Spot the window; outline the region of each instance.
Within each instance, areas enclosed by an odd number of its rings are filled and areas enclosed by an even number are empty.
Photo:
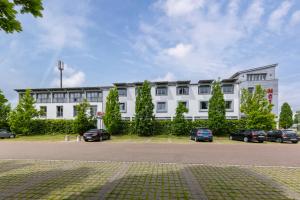
[[[73,106],[73,117],[76,117],[78,113],[77,108],[77,106]]]
[[[188,109],[188,101],[178,101],[178,104],[181,103]]]
[[[96,92],[88,92],[86,93],[87,97],[87,101],[92,102],[100,102],[101,100],[101,95],[100,94],[102,93]]]
[[[126,97],[127,95],[127,89],[125,88],[119,88],[118,90],[118,94],[119,96],[123,96]]]
[[[65,93],[54,93],[53,96],[52,102],[55,103],[63,103],[67,102],[66,95]]]
[[[77,102],[81,102],[82,100],[82,93],[76,92],[78,93],[70,93],[70,102],[72,103]]]
[[[135,94],[137,97],[138,93],[138,90],[141,89],[141,86],[137,86],[139,87],[135,87]]]
[[[253,94],[254,91],[254,87],[248,87],[248,92],[251,94]]]
[[[157,87],[156,90],[156,95],[159,96],[164,96],[168,95],[168,88],[166,87]]]
[[[156,109],[157,113],[163,113],[167,112],[167,103],[165,102],[157,102],[157,106]]]
[[[266,75],[266,73],[263,73],[259,74],[247,74],[247,81],[262,81],[266,80],[267,73]]]
[[[47,117],[47,106],[40,106],[41,115],[39,116],[43,117]]]
[[[225,101],[225,105],[226,111],[233,111],[233,102],[231,101]]]
[[[90,116],[96,116],[97,114],[97,105],[94,105],[90,106]]]
[[[178,86],[177,89],[177,95],[189,95],[189,87],[187,86]]]
[[[198,88],[198,94],[210,94],[211,92],[211,86],[209,85],[200,85]]]
[[[50,103],[51,102],[50,95],[51,94],[45,93],[38,93],[36,97],[37,97],[36,102],[39,103]]]
[[[225,84],[227,85],[223,85],[222,88],[224,94],[233,94],[234,92],[234,86],[231,84]]]
[[[63,117],[63,106],[57,106],[56,109],[56,116],[59,117]]]
[[[207,111],[208,109],[208,101],[200,101],[200,111]]]
[[[120,108],[120,112],[125,113],[126,111],[126,103],[122,102],[123,103],[119,103]]]

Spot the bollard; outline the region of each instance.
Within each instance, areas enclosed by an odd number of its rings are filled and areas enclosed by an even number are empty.
[[[77,142],[80,142],[81,140],[81,136],[79,134],[77,137]]]
[[[65,136],[65,141],[70,141],[70,136],[68,135]]]

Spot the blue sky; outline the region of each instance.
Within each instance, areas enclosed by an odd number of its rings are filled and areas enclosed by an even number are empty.
[[[44,17],[40,19],[35,19],[30,15],[18,16],[23,25],[23,33],[7,34],[0,32],[0,87],[12,102],[16,102],[17,96],[13,88],[24,88],[53,87],[58,86],[58,74],[55,66],[58,59],[62,59],[66,64],[66,69],[64,73],[65,86],[91,86],[110,85],[115,82],[127,82],[147,80],[193,80],[217,78],[227,78],[236,71],[270,64],[278,63],[277,76],[279,78],[280,102],[288,101],[296,111],[300,109],[300,2],[295,0],[153,0],[45,0],[44,4]]]

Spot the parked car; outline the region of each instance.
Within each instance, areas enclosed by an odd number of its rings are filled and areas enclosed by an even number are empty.
[[[196,141],[194,142],[201,141],[206,141],[213,142],[213,135],[211,130],[207,128],[195,128],[194,130],[193,128],[190,134],[190,139]]]
[[[261,130],[243,130],[232,134],[230,134],[229,139],[231,140],[235,140],[247,142],[255,142],[264,143],[262,142],[266,141],[266,135],[265,131]]]
[[[272,142],[276,142],[280,143],[287,142],[298,143],[300,139],[296,132],[292,130],[271,130],[273,131],[269,131],[267,134],[268,141]]]
[[[5,129],[0,129],[0,137],[1,139],[8,138],[15,138],[16,136],[14,133],[10,132]]]
[[[92,129],[88,131],[83,134],[83,137],[84,141],[97,141],[108,140],[110,139],[110,135],[106,130],[102,129]]]

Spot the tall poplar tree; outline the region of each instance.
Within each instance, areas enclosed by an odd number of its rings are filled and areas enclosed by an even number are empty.
[[[11,107],[4,95],[2,91],[0,89],[0,129],[3,128],[8,128],[8,119],[9,113],[11,109]]]
[[[153,115],[154,105],[152,101],[151,91],[151,87],[149,81],[144,81],[143,85],[139,88],[138,87],[138,91],[136,99],[135,112],[136,110],[135,119],[135,131],[138,135],[149,136],[153,134],[154,124],[154,113]]]
[[[121,114],[120,109],[118,92],[117,88],[111,88],[107,97],[106,102],[105,114],[103,118],[104,123],[106,127],[106,128],[110,134],[115,134],[120,132],[121,124]]]
[[[279,122],[279,126],[282,128],[290,128],[293,124],[293,113],[289,104],[285,102],[282,106],[281,109]]]
[[[183,114],[188,112],[188,110],[185,105],[181,102],[180,101],[176,109],[176,114],[173,121],[174,133],[177,135],[185,135],[189,134],[188,125],[187,126],[187,121],[184,116],[185,115]]]
[[[219,134],[224,134],[226,130],[226,112],[224,96],[223,91],[222,93],[221,82],[219,81],[214,81],[212,85],[212,96],[209,101],[208,120],[208,125],[214,134],[221,135]]]

